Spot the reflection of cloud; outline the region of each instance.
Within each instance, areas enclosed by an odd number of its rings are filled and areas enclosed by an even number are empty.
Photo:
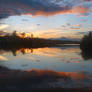
[[[12,15],[19,15],[26,14],[36,16],[38,16],[42,15],[47,16],[59,14],[83,14],[85,15],[91,12],[92,6],[91,8],[92,3],[88,0],[76,0],[78,1],[72,0],[43,0],[45,1],[41,0],[25,0],[27,1],[21,0],[0,0],[0,18],[5,18]],[[90,2],[90,5],[87,3]]]
[[[2,50],[0,50],[0,55],[5,55],[6,53],[6,51]]]
[[[69,55],[73,55],[71,54],[74,53],[79,53],[81,51],[77,48],[67,48],[63,47],[60,49],[61,48],[41,48],[35,49],[33,50],[33,54],[45,56],[52,57],[61,57],[62,58],[62,56],[66,54],[67,58],[68,58]],[[64,54],[61,56],[61,53],[65,53]],[[61,49],[63,48],[64,48],[66,49]],[[68,53],[72,53],[70,54]]]
[[[7,61],[8,59],[6,57],[2,56],[0,56],[0,61]]]
[[[28,70],[28,72],[34,72],[33,75],[36,76],[44,76],[45,75],[54,77],[54,76],[63,78],[68,77],[75,79],[84,79],[89,78],[89,76],[84,74],[85,73],[79,72],[58,72],[50,70],[43,70],[31,69],[33,70]]]
[[[70,46],[64,45],[66,46],[63,46],[59,48],[28,48],[14,49],[15,50],[11,49],[13,50],[9,49],[8,51],[10,51],[14,53],[15,56],[15,53],[19,55],[22,53],[23,55],[26,54],[31,54],[31,52],[34,56],[31,56],[25,58],[33,61],[41,62],[40,61],[42,57],[45,57],[58,59],[59,62],[72,63],[80,63],[82,59],[80,55],[79,56],[80,50],[78,47],[79,46]],[[0,52],[2,54],[8,54],[6,53],[8,52],[4,53],[6,51],[1,52],[3,51]],[[36,58],[35,56],[38,56],[41,58]]]
[[[31,57],[27,57],[27,59],[36,60],[35,57],[29,56]]]
[[[90,79],[89,75],[86,74],[82,72],[59,72],[51,70],[42,70],[32,69],[27,71],[11,70],[8,69],[3,67],[0,67],[0,79],[3,79],[1,78],[6,79],[7,79],[7,81],[3,80],[2,81],[1,83],[0,81],[0,85],[2,85],[3,82],[4,85],[13,86],[20,87],[20,84],[22,88],[24,85],[26,89],[26,86],[28,89],[28,87],[36,88],[38,87],[43,88],[47,87],[45,88],[55,87],[72,88],[76,87],[74,88],[81,87],[87,87],[91,85],[92,83],[89,83],[89,77]],[[1,72],[4,71],[4,73]],[[12,80],[13,79],[15,80]],[[82,84],[84,85],[81,85]]]

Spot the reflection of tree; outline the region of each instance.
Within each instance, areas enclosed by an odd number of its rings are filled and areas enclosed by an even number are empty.
[[[88,59],[92,58],[92,32],[89,32],[89,34],[84,36],[80,44],[80,47],[82,51],[82,55],[84,59]]]
[[[20,49],[22,48],[18,49],[10,49],[7,51],[11,51],[13,54],[15,56],[20,53],[22,53],[24,56],[24,54],[33,53],[33,49],[31,47],[30,49],[28,48],[29,49],[25,48]],[[18,53],[17,54],[17,52],[18,52]]]
[[[15,48],[14,50],[13,48],[11,51],[15,57],[17,55],[16,52]]]
[[[92,53],[83,51],[82,52],[81,54],[84,59],[87,60],[92,58]]]
[[[33,53],[33,49],[31,49],[31,53]]]
[[[21,51],[22,54],[25,54],[25,52],[23,48]]]
[[[33,53],[33,49],[32,48],[28,49],[24,48],[21,50],[18,51],[22,53],[22,54]]]

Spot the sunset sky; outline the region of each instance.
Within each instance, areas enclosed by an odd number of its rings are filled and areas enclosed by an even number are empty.
[[[24,32],[33,33],[36,37],[51,38],[65,37],[72,38],[80,38],[86,33],[92,30],[92,0],[0,0],[0,30],[1,32],[5,31],[8,32],[12,32],[15,30],[19,32]]]

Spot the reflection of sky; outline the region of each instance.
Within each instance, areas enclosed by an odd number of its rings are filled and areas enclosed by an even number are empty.
[[[23,87],[23,85],[26,89],[26,85],[28,90],[29,87],[32,88],[30,87],[35,88],[49,88],[47,87],[52,88],[52,87],[55,88],[57,87],[62,88],[80,88],[91,87],[92,83],[92,80],[91,75],[85,72],[59,72],[52,70],[43,70],[33,69],[25,71],[13,70],[11,70],[5,67],[0,67],[2,68],[0,74],[0,76],[1,74],[0,79],[4,78],[2,79],[7,79],[7,83],[5,80],[2,80],[3,84],[7,85],[8,83],[8,86],[16,86],[16,89],[18,86],[18,88],[21,87],[19,88]],[[21,86],[18,84],[22,83]],[[15,80],[12,80],[13,79]],[[29,85],[31,86],[28,86]]]
[[[91,73],[91,64],[90,60],[88,61],[83,60],[81,56],[80,55],[81,52],[79,48],[68,48],[64,49],[58,48],[41,48],[37,49],[33,49],[33,53],[32,54],[30,49],[24,49],[24,53],[22,48],[22,53],[21,51],[21,50],[20,50],[16,52],[17,56],[13,56],[11,52],[7,52],[6,54],[4,53],[2,54],[1,52],[1,56],[2,56],[0,60],[1,61],[0,63],[3,67],[4,66],[14,69],[21,69],[26,70],[34,68],[39,69],[47,69],[60,71],[71,72],[82,71],[86,71]]]

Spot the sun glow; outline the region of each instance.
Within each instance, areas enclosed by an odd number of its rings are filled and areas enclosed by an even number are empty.
[[[34,37],[32,33],[27,33],[23,32],[21,33],[17,33],[17,35],[21,38],[33,38]]]

